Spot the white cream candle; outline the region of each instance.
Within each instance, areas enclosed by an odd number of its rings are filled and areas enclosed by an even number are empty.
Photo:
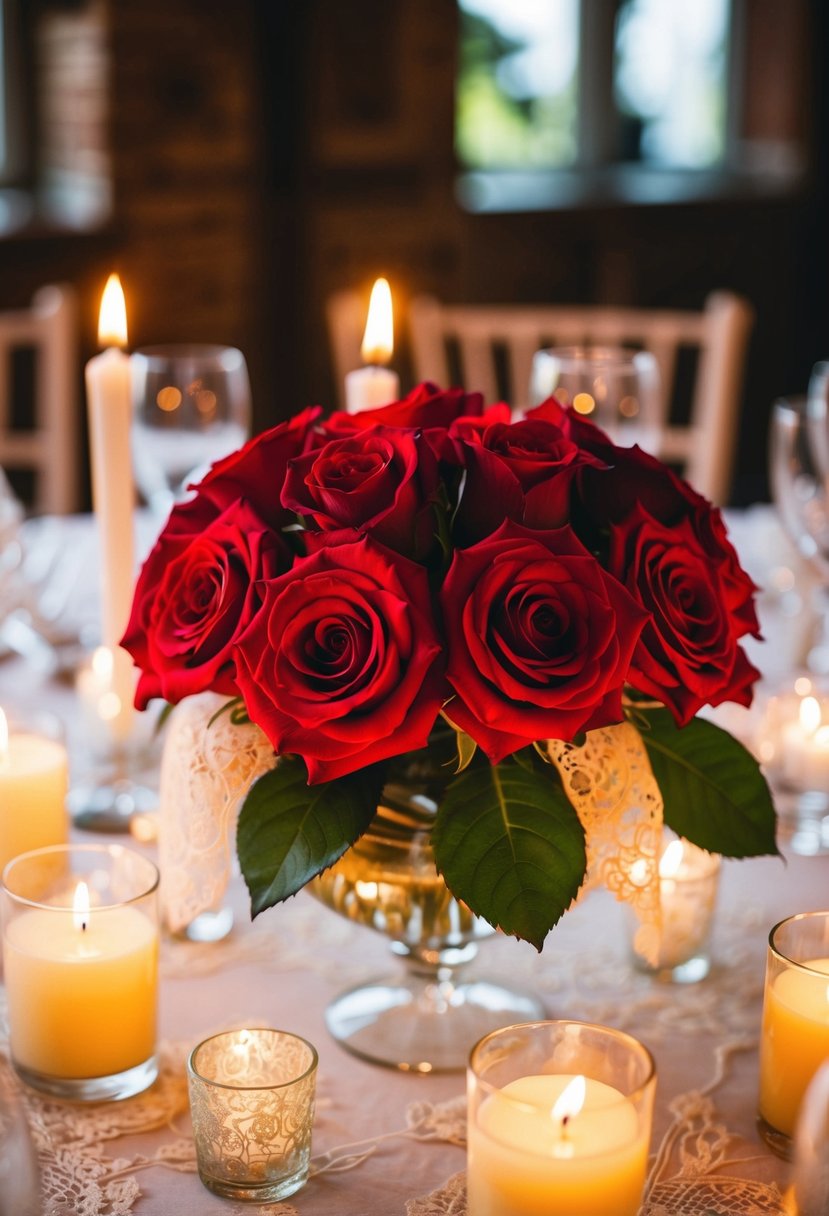
[[[345,374],[346,411],[350,413],[357,413],[389,404],[397,400],[400,394],[399,378],[396,373],[386,366],[393,354],[393,314],[391,294],[388,282],[385,278],[379,278],[373,286],[361,351],[365,366]]]
[[[136,907],[125,905],[89,909],[87,884],[77,884],[74,908],[37,908],[23,911],[5,926],[3,955],[9,1014],[9,1034],[15,1064],[35,1074],[53,1078],[77,1079],[112,1076],[140,1065],[152,1057],[155,1047],[157,979],[157,932],[154,923]]]
[[[557,1211],[572,1216],[636,1216],[640,1208],[647,1167],[649,1129],[632,1102],[615,1087],[590,1078],[554,1074],[520,1077],[489,1095],[469,1123],[468,1216],[547,1216]]]
[[[822,704],[814,695],[806,695],[799,703],[797,718],[783,726],[781,745],[782,771],[784,776],[798,788],[829,791],[829,724],[824,722]]]
[[[657,969],[672,969],[684,964],[696,954],[705,951],[712,924],[717,894],[720,865],[720,858],[703,850],[684,840],[674,839],[665,848],[659,863],[660,897],[662,928]]]
[[[100,540],[102,642],[113,654],[112,693],[119,699],[122,724],[125,734],[131,717],[134,692],[134,675],[130,656],[118,645],[128,622],[132,598],[134,550],[133,527],[134,492],[131,465],[130,435],[132,406],[129,358],[122,349],[127,343],[126,311],[122,289],[117,276],[111,274],[102,297],[98,332],[99,343],[107,348],[86,365],[86,379],[93,499]]]
[[[78,670],[75,685],[80,707],[85,739],[93,753],[103,757],[109,754],[113,743],[123,743],[129,737],[132,725],[132,707],[130,701],[125,706],[114,687],[114,654],[108,647],[99,647],[93,653],[89,662]]]
[[[58,741],[28,730],[10,730],[5,714],[0,709],[0,871],[14,856],[32,849],[65,842],[68,835],[68,821],[65,806],[68,782],[68,763],[66,748]]]

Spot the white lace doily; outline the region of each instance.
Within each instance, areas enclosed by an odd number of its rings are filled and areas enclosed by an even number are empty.
[[[166,923],[173,932],[183,931],[199,914],[220,908],[232,870],[235,828],[240,800],[254,780],[276,764],[272,745],[258,727],[252,724],[235,725],[229,712],[217,713],[229,699],[206,693],[183,700],[169,716],[162,759],[160,783],[159,847],[162,907]]]
[[[585,833],[587,860],[585,891],[601,884],[634,909],[641,925],[633,944],[642,957],[655,964],[659,957],[661,926],[658,864],[663,832],[663,802],[639,732],[628,722],[588,732],[582,747],[555,740],[547,741],[547,752],[558,770],[565,791],[576,810]]]

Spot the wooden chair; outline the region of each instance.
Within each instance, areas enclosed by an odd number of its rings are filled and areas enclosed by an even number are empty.
[[[744,363],[754,311],[743,298],[723,290],[709,295],[702,312],[600,307],[493,305],[445,305],[430,296],[413,299],[408,313],[415,377],[445,385],[456,383],[482,391],[487,402],[506,398],[518,412],[528,408],[533,352],[543,347],[589,343],[632,346],[651,351],[659,364],[662,386],[659,457],[677,465],[698,491],[719,505],[727,502],[732,473]],[[697,353],[687,426],[671,422],[679,360],[686,348]]]
[[[35,473],[34,510],[54,514],[69,513],[77,508],[78,479],[77,344],[76,305],[74,292],[68,286],[48,285],[37,292],[29,309],[0,312],[0,467],[6,471],[25,470]],[[32,352],[34,377],[31,401],[27,401],[26,417],[21,419],[15,372],[16,352]]]

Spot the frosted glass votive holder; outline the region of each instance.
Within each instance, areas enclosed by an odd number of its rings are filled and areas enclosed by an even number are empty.
[[[311,1043],[288,1032],[265,1028],[247,1028],[218,1034],[197,1045],[190,1054],[187,1067],[190,1104],[199,1175],[205,1187],[225,1198],[266,1203],[279,1201],[294,1193],[306,1183],[309,1171],[318,1055]]]
[[[634,944],[639,922],[631,914],[632,944],[632,959],[635,967],[664,981],[684,984],[697,982],[707,977],[711,966],[710,939],[714,919],[721,866],[721,856],[706,851],[683,839],[666,837],[658,866],[661,931],[655,958],[650,962],[637,952]]]

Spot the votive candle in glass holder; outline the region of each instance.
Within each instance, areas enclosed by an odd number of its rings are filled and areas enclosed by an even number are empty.
[[[773,1150],[783,1157],[789,1157],[800,1107],[809,1084],[821,1065],[829,1058],[829,912],[814,912],[796,915],[781,922],[771,930],[768,945],[760,1052],[760,1089],[758,1127],[763,1137]]]
[[[65,805],[68,785],[68,761],[61,722],[49,713],[9,714],[0,709],[0,873],[5,864],[20,853],[42,847],[65,843],[68,838],[68,817]]]
[[[655,1063],[647,1049],[633,1037],[614,1029],[572,1021],[551,1021],[516,1025],[493,1032],[478,1043],[471,1053],[468,1075],[468,1216],[547,1216],[554,1211],[573,1216],[638,1216],[646,1177],[656,1079]]]
[[[288,1032],[265,1028],[247,1028],[218,1034],[197,1045],[190,1054],[187,1067],[190,1104],[199,1175],[206,1188],[223,1197],[267,1203],[282,1200],[304,1186],[309,1172],[318,1055],[314,1047],[302,1038]]]
[[[14,858],[4,869],[2,880],[3,959],[8,1005],[10,1056],[18,1075],[33,1087],[64,1098],[93,1101],[128,1097],[148,1087],[157,1076],[156,1025],[159,922],[157,900],[158,870],[145,856],[119,845],[66,845],[32,851]]]
[[[661,931],[655,961],[648,961],[633,948],[632,958],[637,968],[669,982],[694,983],[708,976],[711,964],[709,945],[716,903],[721,865],[721,856],[706,851],[683,839],[666,837],[658,866],[661,915]]]

